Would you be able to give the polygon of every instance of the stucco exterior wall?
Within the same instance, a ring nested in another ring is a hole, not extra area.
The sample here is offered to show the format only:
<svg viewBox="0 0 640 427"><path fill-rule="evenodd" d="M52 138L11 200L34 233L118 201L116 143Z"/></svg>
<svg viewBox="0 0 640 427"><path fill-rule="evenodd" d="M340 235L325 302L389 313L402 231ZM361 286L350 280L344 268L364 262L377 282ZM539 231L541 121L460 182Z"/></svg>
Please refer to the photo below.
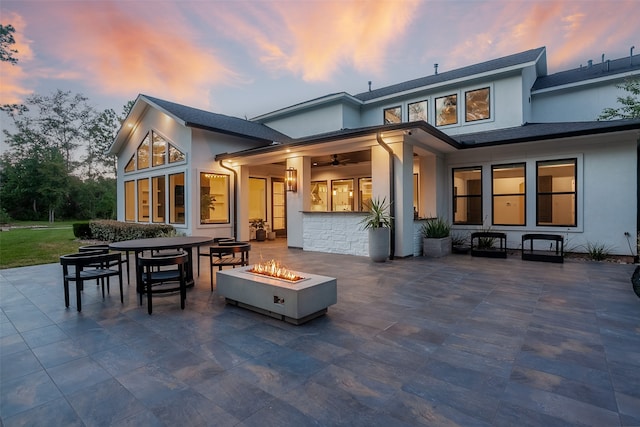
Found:
<svg viewBox="0 0 640 427"><path fill-rule="evenodd" d="M567 248L577 252L586 252L585 246L588 242L606 245L614 255L635 255L634 237L637 233L636 219L637 213L637 169L636 152L637 142L632 135L576 137L569 140L530 144L526 143L461 151L447 156L447 191L451 192L452 168L482 165L483 173L483 215L486 227L507 233L507 246L514 249L521 247L521 234L534 232L564 235ZM562 227L536 226L536 161L577 158L577 227ZM526 163L526 226L495 226L491 224L492 213L491 164ZM481 226L464 226L454 225L454 233L463 234L477 230ZM624 232L630 233L631 250L628 243Z"/></svg>
<svg viewBox="0 0 640 427"><path fill-rule="evenodd" d="M308 136L343 129L343 112L344 106L337 103L328 105L322 105L316 108L310 109L296 113L295 115L273 120L265 120L261 122L266 125L293 138Z"/></svg>
<svg viewBox="0 0 640 427"><path fill-rule="evenodd" d="M596 121L604 107L620 107L616 97L629 95L625 91L616 87L616 83L623 79L604 81L588 85L535 93L532 96L532 122Z"/></svg>

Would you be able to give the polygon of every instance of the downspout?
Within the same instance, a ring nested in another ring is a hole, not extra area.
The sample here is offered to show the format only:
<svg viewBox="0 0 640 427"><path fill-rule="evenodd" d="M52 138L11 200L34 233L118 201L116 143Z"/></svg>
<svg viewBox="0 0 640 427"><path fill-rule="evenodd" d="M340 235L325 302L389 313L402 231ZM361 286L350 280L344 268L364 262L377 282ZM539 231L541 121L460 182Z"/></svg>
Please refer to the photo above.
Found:
<svg viewBox="0 0 640 427"><path fill-rule="evenodd" d="M234 181L234 187L233 210L233 238L236 239L238 238L237 220L238 210L237 211L238 205L238 190L237 192L238 176L236 170L224 165L222 159L219 162L219 166L230 171L233 173Z"/></svg>
<svg viewBox="0 0 640 427"><path fill-rule="evenodd" d="M390 189L389 187L390 203L391 226L390 235L390 259L394 259L395 251L395 177L394 154L390 146L382 140L381 134L377 132L376 137L378 144L384 148L389 154L389 181Z"/></svg>

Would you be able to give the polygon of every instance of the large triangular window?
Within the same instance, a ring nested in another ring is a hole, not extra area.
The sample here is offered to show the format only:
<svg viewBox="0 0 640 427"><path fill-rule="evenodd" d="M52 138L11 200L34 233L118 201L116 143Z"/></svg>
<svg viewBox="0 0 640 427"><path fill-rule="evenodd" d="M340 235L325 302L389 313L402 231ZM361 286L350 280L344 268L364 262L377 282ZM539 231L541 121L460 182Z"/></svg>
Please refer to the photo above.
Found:
<svg viewBox="0 0 640 427"><path fill-rule="evenodd" d="M137 148L135 153L125 167L125 172L129 172L146 169L150 167L155 167L184 161L186 157L184 153L174 146L171 142L155 131L147 133L140 144Z"/></svg>

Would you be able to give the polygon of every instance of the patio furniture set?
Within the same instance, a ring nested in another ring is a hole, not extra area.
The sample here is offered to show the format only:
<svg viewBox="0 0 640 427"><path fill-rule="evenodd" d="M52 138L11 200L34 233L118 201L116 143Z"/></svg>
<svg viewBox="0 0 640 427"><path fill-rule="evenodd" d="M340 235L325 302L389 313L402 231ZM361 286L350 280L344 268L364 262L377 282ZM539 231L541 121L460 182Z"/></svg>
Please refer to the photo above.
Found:
<svg viewBox="0 0 640 427"><path fill-rule="evenodd" d="M146 296L148 315L153 313L153 295L163 293L179 293L181 306L184 310L187 296L187 288L196 285L193 273L193 248L197 247L197 272L200 276L200 257L207 257L209 263L211 292L213 292L214 267L218 267L217 276L217 294L226 298L227 303L240 306L296 324L300 324L326 313L328 306L337 303L336 278L305 274L302 284L293 284L277 277L259 277L249 272L249 256L251 244L226 238L216 238L197 236L181 236L177 237L138 239L112 243L108 245L93 245L80 248L79 253L60 256L63 273L65 307L69 307L69 282L76 282L76 302L78 313L82 310L81 297L85 282L95 280L97 285L102 284L102 296L105 297L105 286L109 294L109 278L119 276L120 302L124 304L122 278L123 263L127 265L127 279L129 280L128 258L130 252L134 252L136 281L136 291L139 297L139 305L143 305L143 296ZM223 267L238 268L238 275L228 275L222 271ZM122 252L126 252L126 257L122 258Z"/></svg>

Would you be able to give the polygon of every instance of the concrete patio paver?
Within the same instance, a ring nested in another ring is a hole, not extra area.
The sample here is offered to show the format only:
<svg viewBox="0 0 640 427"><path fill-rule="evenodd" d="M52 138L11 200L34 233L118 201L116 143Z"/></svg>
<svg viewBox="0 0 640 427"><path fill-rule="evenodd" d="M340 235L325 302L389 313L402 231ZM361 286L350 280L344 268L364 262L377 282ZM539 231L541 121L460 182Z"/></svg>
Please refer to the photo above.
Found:
<svg viewBox="0 0 640 427"><path fill-rule="evenodd" d="M367 258L287 249L281 240L274 242L252 242L251 261L275 258L295 270L338 278L338 302L323 316L299 327L230 305L209 288L208 268L188 292L186 309L181 311L177 294L154 298L154 315L148 316L145 306L139 306L134 284L125 287L125 303L121 306L117 289L103 300L98 287L85 287L82 313L64 307L61 267L56 264L0 270L0 418L2 426L99 425L272 426L338 425L389 426L443 425L480 426L625 426L640 425L640 305L630 285L634 265L568 260L562 265L523 261L515 254L505 260L453 255L441 259L411 258L372 264Z"/></svg>

